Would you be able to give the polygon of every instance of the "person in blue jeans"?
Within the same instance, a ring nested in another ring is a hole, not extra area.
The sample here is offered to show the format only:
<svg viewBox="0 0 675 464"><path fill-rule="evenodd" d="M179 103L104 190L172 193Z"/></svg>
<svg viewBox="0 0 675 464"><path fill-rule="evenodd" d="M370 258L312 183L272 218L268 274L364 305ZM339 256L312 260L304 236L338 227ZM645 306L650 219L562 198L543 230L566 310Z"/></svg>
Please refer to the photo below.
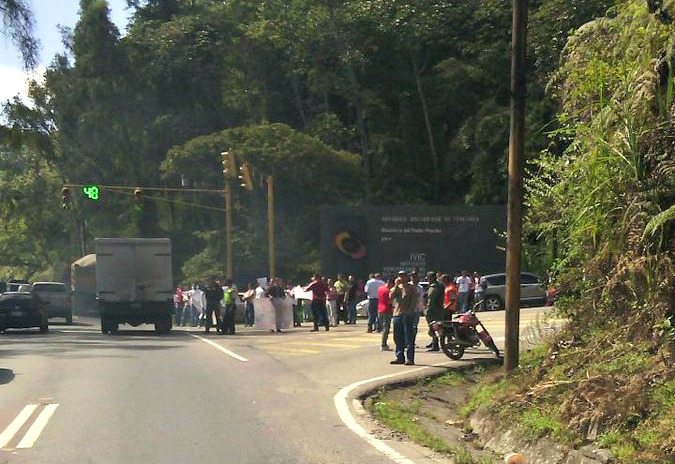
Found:
<svg viewBox="0 0 675 464"><path fill-rule="evenodd" d="M364 287L364 290L367 295L369 304L368 305L368 325L367 332L370 333L374 331L381 331L378 322L378 289L386 283L381 280L381 275L377 272L367 281Z"/></svg>
<svg viewBox="0 0 675 464"><path fill-rule="evenodd" d="M393 303L393 317L394 339L396 347L396 359L390 362L390 364L397 364L414 365L415 351L415 340L417 332L417 325L419 318L417 308L419 296L416 287L410 283L406 271L400 271L394 287L390 291L390 297Z"/></svg>
<svg viewBox="0 0 675 464"><path fill-rule="evenodd" d="M349 285L347 291L345 295L345 304L347 307L347 324L356 324L357 316L357 311L356 307L357 303L358 286L358 282L354 275L350 275L348 279Z"/></svg>

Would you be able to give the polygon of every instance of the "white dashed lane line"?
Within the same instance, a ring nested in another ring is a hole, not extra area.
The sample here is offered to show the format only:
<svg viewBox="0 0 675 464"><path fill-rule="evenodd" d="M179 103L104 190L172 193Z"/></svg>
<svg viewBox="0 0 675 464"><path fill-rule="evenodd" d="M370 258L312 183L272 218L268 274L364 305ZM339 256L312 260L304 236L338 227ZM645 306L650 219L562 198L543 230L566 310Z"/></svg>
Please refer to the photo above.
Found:
<svg viewBox="0 0 675 464"><path fill-rule="evenodd" d="M192 333L188 333L193 337L198 339L208 344L222 352L227 355L242 362L248 362L248 359L245 358L231 351L219 344L212 341L208 339Z"/></svg>

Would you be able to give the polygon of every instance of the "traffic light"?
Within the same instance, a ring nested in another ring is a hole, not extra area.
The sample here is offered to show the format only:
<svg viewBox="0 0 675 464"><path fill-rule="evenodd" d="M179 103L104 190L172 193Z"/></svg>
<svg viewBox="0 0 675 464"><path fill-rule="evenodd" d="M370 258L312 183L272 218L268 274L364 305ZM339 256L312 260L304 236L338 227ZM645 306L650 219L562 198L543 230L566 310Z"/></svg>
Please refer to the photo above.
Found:
<svg viewBox="0 0 675 464"><path fill-rule="evenodd" d="M62 209L67 210L69 207L71 201L70 194L70 190L69 188L64 186L61 191L62 195Z"/></svg>
<svg viewBox="0 0 675 464"><path fill-rule="evenodd" d="M223 173L226 178L232 178L235 176L236 168L236 162L234 156L234 154L228 151L223 151L225 152L221 152L221 156L223 168Z"/></svg>
<svg viewBox="0 0 675 464"><path fill-rule="evenodd" d="M141 198L142 200L143 193L142 189L140 187L136 187L133 193L134 195L134 199L136 202L140 202Z"/></svg>
<svg viewBox="0 0 675 464"><path fill-rule="evenodd" d="M253 190L253 184L252 186L250 171L247 163L243 163L240 167L240 174L238 177L241 182L241 187L247 190Z"/></svg>

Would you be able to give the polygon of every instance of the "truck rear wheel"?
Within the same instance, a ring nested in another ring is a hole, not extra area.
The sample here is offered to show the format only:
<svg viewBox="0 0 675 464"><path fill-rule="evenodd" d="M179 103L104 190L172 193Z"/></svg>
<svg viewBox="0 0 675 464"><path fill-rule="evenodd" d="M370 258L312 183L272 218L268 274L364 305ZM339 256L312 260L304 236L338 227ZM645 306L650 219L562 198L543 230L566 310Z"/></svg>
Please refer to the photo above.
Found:
<svg viewBox="0 0 675 464"><path fill-rule="evenodd" d="M172 326L171 316L169 316L165 319L160 321L155 322L155 332L160 335L167 334L171 332Z"/></svg>
<svg viewBox="0 0 675 464"><path fill-rule="evenodd" d="M108 318L102 316L101 321L101 332L104 334L116 334L118 331L118 323L112 321Z"/></svg>

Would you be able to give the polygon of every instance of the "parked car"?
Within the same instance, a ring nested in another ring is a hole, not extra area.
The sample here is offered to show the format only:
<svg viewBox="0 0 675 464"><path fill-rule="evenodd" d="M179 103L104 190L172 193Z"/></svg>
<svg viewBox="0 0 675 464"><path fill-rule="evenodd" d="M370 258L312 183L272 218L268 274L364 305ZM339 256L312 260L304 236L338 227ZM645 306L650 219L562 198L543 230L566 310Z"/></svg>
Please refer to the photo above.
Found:
<svg viewBox="0 0 675 464"><path fill-rule="evenodd" d="M4 333L8 328L25 328L38 327L42 333L48 332L48 317L45 306L38 295L30 292L6 292L0 295L0 333Z"/></svg>
<svg viewBox="0 0 675 464"><path fill-rule="evenodd" d="M20 284L17 290L19 292L31 292L32 290L32 284Z"/></svg>
<svg viewBox="0 0 675 464"><path fill-rule="evenodd" d="M70 292L66 284L59 282L35 282L32 286L32 293L38 295L45 304L49 318L60 317L65 318L67 324L72 324L72 314L71 297Z"/></svg>
<svg viewBox="0 0 675 464"><path fill-rule="evenodd" d="M547 298L547 294L544 282L542 278L534 274L528 273L521 273L520 282L520 290L521 292L520 301L522 305L545 305ZM485 292L485 305L486 309L491 311L504 309L506 281L506 273L498 273L482 276L488 281L488 287Z"/></svg>
<svg viewBox="0 0 675 464"><path fill-rule="evenodd" d="M30 283L26 280L18 279L11 279L6 283L6 287L5 291L8 292L17 292L19 289L20 285L24 284L28 284Z"/></svg>

